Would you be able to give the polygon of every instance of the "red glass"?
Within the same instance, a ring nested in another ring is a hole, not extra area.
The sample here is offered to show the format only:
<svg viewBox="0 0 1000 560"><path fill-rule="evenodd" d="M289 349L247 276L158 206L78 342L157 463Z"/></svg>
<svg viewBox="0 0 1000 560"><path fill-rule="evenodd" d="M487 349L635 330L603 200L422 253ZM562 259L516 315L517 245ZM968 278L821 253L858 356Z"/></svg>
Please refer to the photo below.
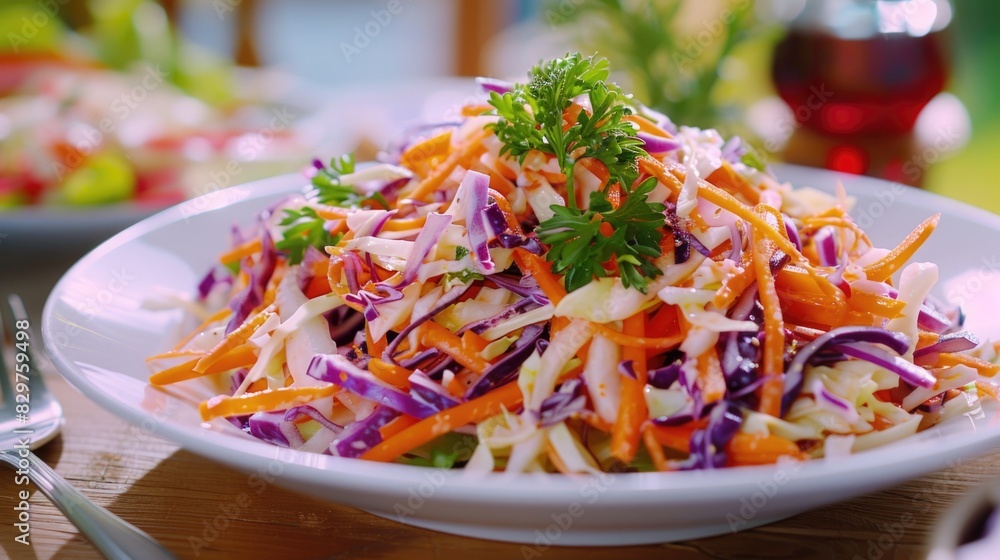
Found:
<svg viewBox="0 0 1000 560"><path fill-rule="evenodd" d="M943 89L947 76L943 37L940 31L917 37L901 33L884 34L864 39L845 39L814 30L792 29L776 48L772 66L773 79L779 95L791 107L799 124L821 133L835 135L880 134L910 133L920 112L931 99Z"/></svg>

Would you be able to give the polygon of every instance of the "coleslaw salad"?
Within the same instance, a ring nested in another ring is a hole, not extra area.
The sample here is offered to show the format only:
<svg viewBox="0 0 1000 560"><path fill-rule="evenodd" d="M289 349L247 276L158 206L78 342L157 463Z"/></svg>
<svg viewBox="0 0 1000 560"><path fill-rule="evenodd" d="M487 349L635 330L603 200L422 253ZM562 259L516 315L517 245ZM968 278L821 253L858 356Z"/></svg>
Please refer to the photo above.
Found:
<svg viewBox="0 0 1000 560"><path fill-rule="evenodd" d="M375 164L358 168L350 156L313 164L311 188L260 214L251 232L234 229L232 245L186 304L203 322L171 350L150 358L152 384L209 383L218 395L199 405L204 421L224 418L258 439L289 448L371 460L485 471L577 473L581 472L703 469L841 456L890 443L956 415L980 413L980 398L996 398L996 347L963 330L961 312L932 298L937 266L909 260L937 226L939 216L931 216L891 249L876 248L849 216L850 199L779 183L740 138L723 139L716 131L681 126L634 101L608 82L607 62L574 54L535 67L525 85L483 80L490 101L464 108L460 121L420 127Z"/></svg>

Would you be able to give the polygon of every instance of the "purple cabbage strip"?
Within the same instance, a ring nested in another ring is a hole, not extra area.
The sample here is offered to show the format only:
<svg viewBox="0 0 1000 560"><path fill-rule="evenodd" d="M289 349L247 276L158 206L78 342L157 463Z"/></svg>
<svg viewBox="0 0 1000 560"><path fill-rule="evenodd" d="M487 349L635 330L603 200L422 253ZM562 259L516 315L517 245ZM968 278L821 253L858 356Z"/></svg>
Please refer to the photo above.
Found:
<svg viewBox="0 0 1000 560"><path fill-rule="evenodd" d="M283 420L293 422L301 416L307 416L314 420L326 428L338 434L343 431L343 427L333 422L314 407L310 405L301 405L288 409L285 413Z"/></svg>
<svg viewBox="0 0 1000 560"><path fill-rule="evenodd" d="M497 243L502 247L507 249L520 248L537 255L541 255L545 252L542 246L536 237L505 232L501 233L497 236Z"/></svg>
<svg viewBox="0 0 1000 560"><path fill-rule="evenodd" d="M837 266L839 262L836 243L832 228L827 226L819 229L819 231L813 236L812 240L816 247L821 266Z"/></svg>
<svg viewBox="0 0 1000 560"><path fill-rule="evenodd" d="M740 223L733 222L729 226L732 248L729 259L737 263L741 262L743 242L743 231Z"/></svg>
<svg viewBox="0 0 1000 560"><path fill-rule="evenodd" d="M266 230L262 236L262 249L260 259L247 270L249 277L249 282L245 289L235 296L228 306L235 312L227 326L224 334L228 334L237 328L248 318L249 314L263 302L264 293L268 282L273 274L277 260L277 253L270 235Z"/></svg>
<svg viewBox="0 0 1000 560"><path fill-rule="evenodd" d="M360 287L359 276L361 272L362 263L357 255L351 251L345 251L341 257L344 264L344 271L347 282L349 293L356 293L360 291Z"/></svg>
<svg viewBox="0 0 1000 560"><path fill-rule="evenodd" d="M343 299L349 303L363 306L363 315L366 321L370 322L376 320L380 315L377 308L378 305L385 304L401 300L403 297L403 293L394 287L382 283L374 284L374 286L377 290L385 294L383 297L365 290L360 290L355 294L346 294Z"/></svg>
<svg viewBox="0 0 1000 560"><path fill-rule="evenodd" d="M498 236L509 231L509 227L506 218L498 205L495 202L488 205L484 210L486 221L494 237Z"/></svg>
<svg viewBox="0 0 1000 560"><path fill-rule="evenodd" d="M465 396L467 400L471 400L513 380L517 375L521 365L536 349L542 354L548 342L541 338L546 328L540 325L527 325L523 330L521 335L514 344L512 350L508 351L503 357L488 368L479 379L467 392ZM541 342L546 342L543 346Z"/></svg>
<svg viewBox="0 0 1000 560"><path fill-rule="evenodd" d="M466 193L467 198L464 202L466 226L473 252L483 273L492 273L495 268L488 249L489 242L484 210L488 203L489 176L470 170L466 174L459 188Z"/></svg>
<svg viewBox="0 0 1000 560"><path fill-rule="evenodd" d="M623 360L618 364L617 369L619 374L630 379L637 380L637 374L634 368L634 362L631 360Z"/></svg>
<svg viewBox="0 0 1000 560"><path fill-rule="evenodd" d="M587 400L584 390L584 385L581 379L577 378L564 382L557 391L543 401L540 407L539 423L541 427L547 427L560 423L574 414L584 410Z"/></svg>
<svg viewBox="0 0 1000 560"><path fill-rule="evenodd" d="M537 283L529 276L518 278L504 274L490 275L489 280L498 286L524 298L530 298L541 306L550 303L543 291L538 287Z"/></svg>
<svg viewBox="0 0 1000 560"><path fill-rule="evenodd" d="M690 441L690 456L681 466L682 470L712 469L724 467L726 460L725 449L732 437L737 433L743 422L742 412L738 406L722 400L714 406L709 414L709 421L706 428L693 431Z"/></svg>
<svg viewBox="0 0 1000 560"><path fill-rule="evenodd" d="M980 341L976 336L966 330L941 336L938 341L932 344L914 351L914 362L919 365L927 365L935 362L940 353L947 353L960 352L972 349L979 345Z"/></svg>
<svg viewBox="0 0 1000 560"><path fill-rule="evenodd" d="M800 252L802 249L801 239L797 227L789 216L785 214L782 214L785 230L790 240Z"/></svg>
<svg viewBox="0 0 1000 560"><path fill-rule="evenodd" d="M786 370L784 383L783 410L787 410L802 388L804 367L821 351L834 346L857 342L863 342L884 345L897 354L905 353L909 346L909 339L904 334L875 327L867 327L848 326L837 328L821 335L811 342L802 347L790 361Z"/></svg>
<svg viewBox="0 0 1000 560"><path fill-rule="evenodd" d="M482 90L488 93L493 92L502 95L511 91L513 87L513 84L509 82L492 78L484 77L477 77L476 82Z"/></svg>
<svg viewBox="0 0 1000 560"><path fill-rule="evenodd" d="M409 285L416 278L419 268L444 231L451 222L452 218L450 215L432 212L427 215L425 224L415 239L413 249L404 269L401 286Z"/></svg>
<svg viewBox="0 0 1000 560"><path fill-rule="evenodd" d="M249 433L253 436L269 443L283 447L294 448L301 447L305 442L298 429L294 423L285 420L282 412L259 412L250 416L248 421Z"/></svg>
<svg viewBox="0 0 1000 560"><path fill-rule="evenodd" d="M832 344L831 349L841 352L845 355L870 362L895 373L902 379L910 384L927 388L933 387L937 380L929 371L902 358L891 354L869 343L859 342Z"/></svg>
<svg viewBox="0 0 1000 560"><path fill-rule="evenodd" d="M939 334L946 332L953 326L953 322L948 318L932 307L925 304L920 306L917 323L920 328L929 331Z"/></svg>
<svg viewBox="0 0 1000 560"><path fill-rule="evenodd" d="M531 298L526 297L520 299L507 307L499 313L491 317L470 323L464 326L455 333L458 335L470 330L479 335L486 330L514 316L541 307Z"/></svg>
<svg viewBox="0 0 1000 560"><path fill-rule="evenodd" d="M429 348L420 352L416 355L406 360L398 362L398 365L406 369L415 369L426 360L440 356L440 351L435 348Z"/></svg>
<svg viewBox="0 0 1000 560"><path fill-rule="evenodd" d="M360 456L373 447L381 443L382 437L379 429L397 417L399 413L392 409L384 406L379 406L366 418L349 424L343 433L333 442L331 451L340 456L355 458Z"/></svg>
<svg viewBox="0 0 1000 560"><path fill-rule="evenodd" d="M215 269L213 266L198 284L198 296L199 300L204 301L215 286L221 284L231 285L233 281L231 277L227 276L219 278L215 276Z"/></svg>
<svg viewBox="0 0 1000 560"><path fill-rule="evenodd" d="M816 400L825 402L833 406L839 410L850 416L856 416L857 412L852 404L839 396L829 391L818 378L813 385L812 390L814 396Z"/></svg>
<svg viewBox="0 0 1000 560"><path fill-rule="evenodd" d="M416 370L407 378L410 382L411 386L410 394L417 400L433 408L439 412L458 405L460 401L454 398L444 387L432 380L420 370Z"/></svg>
<svg viewBox="0 0 1000 560"><path fill-rule="evenodd" d="M400 343L408 337L411 332L428 320L431 319L458 300L471 285L471 283L457 286L453 288L442 296L436 304L434 308L421 317L411 318L409 322L389 344L386 348L383 354L383 359L396 365L400 365L395 359L394 355Z"/></svg>
<svg viewBox="0 0 1000 560"><path fill-rule="evenodd" d="M638 132L637 136L643 143L643 147L645 151L651 154L665 154L677 150L683 145L679 140L672 138L668 138L654 135L643 132Z"/></svg>
<svg viewBox="0 0 1000 560"><path fill-rule="evenodd" d="M307 371L307 375L323 381L335 384L354 394L419 419L425 418L437 412L434 408L383 382L367 371L359 368L347 358L338 354L319 354L314 356Z"/></svg>
<svg viewBox="0 0 1000 560"><path fill-rule="evenodd" d="M648 371L648 382L652 387L660 389L667 389L675 383L679 378L681 367L681 361L677 360L667 365L657 368ZM621 373L621 365L619 365L619 370Z"/></svg>

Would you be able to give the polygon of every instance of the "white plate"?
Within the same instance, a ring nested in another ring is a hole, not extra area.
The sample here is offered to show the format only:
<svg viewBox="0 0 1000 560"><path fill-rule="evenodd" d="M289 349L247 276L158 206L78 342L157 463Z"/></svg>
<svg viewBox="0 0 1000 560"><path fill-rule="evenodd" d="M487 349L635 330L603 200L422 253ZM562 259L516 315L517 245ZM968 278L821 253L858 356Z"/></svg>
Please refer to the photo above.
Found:
<svg viewBox="0 0 1000 560"><path fill-rule="evenodd" d="M57 284L44 309L43 334L55 364L71 384L103 407L191 451L279 485L404 522L461 535L527 543L540 551L550 545L618 545L660 542L713 535L756 526L824 505L887 487L946 466L950 461L984 452L1000 442L1000 416L993 407L980 419L963 417L895 444L844 459L781 467L752 467L713 471L569 477L558 475L480 475L370 462L284 450L253 439L223 421L210 425L201 423L196 407L175 389L170 394L148 387L144 357L172 346L184 327L180 312L148 311L141 304L165 289L192 293L197 281L224 248L231 223L249 224L254 214L302 184L300 178L285 176L218 192L165 211L117 235L78 262ZM782 165L776 171L783 180L830 189L839 178L859 201L858 209L875 219L868 227L877 245L893 246L930 213L943 212L940 228L917 256L941 264L942 282L996 260L991 248L1000 237L1000 217L923 192L895 187L878 180ZM959 282L973 298L967 307L968 323L984 335L1000 339L999 308L986 272Z"/></svg>

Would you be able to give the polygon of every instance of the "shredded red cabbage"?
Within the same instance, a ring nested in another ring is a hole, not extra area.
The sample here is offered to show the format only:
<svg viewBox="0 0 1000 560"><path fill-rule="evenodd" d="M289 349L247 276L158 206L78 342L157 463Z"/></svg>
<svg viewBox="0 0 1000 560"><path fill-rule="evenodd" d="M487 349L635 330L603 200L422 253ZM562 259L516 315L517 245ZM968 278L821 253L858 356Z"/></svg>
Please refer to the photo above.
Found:
<svg viewBox="0 0 1000 560"><path fill-rule="evenodd" d="M440 384L432 380L420 370L416 370L408 378L411 384L411 388L410 392L413 398L433 408L438 412L458 405L461 402L453 396Z"/></svg>
<svg viewBox="0 0 1000 560"><path fill-rule="evenodd" d="M643 147L645 151L651 154L665 154L679 149L683 144L677 139L653 135L639 131L636 136L643 142Z"/></svg>
<svg viewBox="0 0 1000 560"><path fill-rule="evenodd" d="M576 378L564 382L557 391L543 401L540 407L539 421L540 427L547 427L560 423L574 414L584 410L587 400L584 390L584 385L582 379Z"/></svg>
<svg viewBox="0 0 1000 560"><path fill-rule="evenodd" d="M427 215L425 224L415 239L413 249L404 269L402 286L408 285L416 278L419 268L444 231L451 222L452 218L450 215L432 212Z"/></svg>
<svg viewBox="0 0 1000 560"><path fill-rule="evenodd" d="M484 210L488 202L489 176L475 171L470 170L466 174L459 189L465 192L468 199L464 201L466 226L473 252L483 273L492 273L495 267L488 249L489 242Z"/></svg>
<svg viewBox="0 0 1000 560"><path fill-rule="evenodd" d="M243 268L249 277L249 282L246 288L234 297L228 307L234 311L233 317L227 325L225 333L228 334L237 328L248 318L249 314L263 302L265 289L274 271L277 260L277 253L270 234L265 230L261 238L262 244L261 257L257 262L248 267L244 264Z"/></svg>
<svg viewBox="0 0 1000 560"><path fill-rule="evenodd" d="M319 354L314 356L307 371L307 375L342 387L349 392L383 405L399 412L421 419L433 415L437 410L423 402L416 400L410 395L383 382L367 371L359 368L347 358L338 354Z"/></svg>
<svg viewBox="0 0 1000 560"><path fill-rule="evenodd" d="M307 416L333 432L338 434L343 431L343 427L333 422L314 407L310 405L300 405L287 410L284 415L283 420L293 422L301 416Z"/></svg>
<svg viewBox="0 0 1000 560"><path fill-rule="evenodd" d="M340 437L331 444L331 451L338 456L355 458L360 456L373 447L381 443L382 437L379 429L399 416L398 412L386 406L378 406L368 417L350 424Z"/></svg>
<svg viewBox="0 0 1000 560"><path fill-rule="evenodd" d="M738 431L743 421L743 415L739 407L726 401L720 401L712 407L706 428L693 431L690 440L690 457L681 464L681 470L713 469L725 466L726 458L725 449L731 439Z"/></svg>
<svg viewBox="0 0 1000 560"><path fill-rule="evenodd" d="M269 443L283 447L297 448L302 446L305 441L295 424L284 420L284 415L280 412L259 412L250 416L248 421L249 433L253 436Z"/></svg>
<svg viewBox="0 0 1000 560"><path fill-rule="evenodd" d="M972 349L979 345L980 341L976 336L966 330L941 336L938 341L932 344L914 351L914 362L920 365L929 365L935 363L940 353L945 353L960 352Z"/></svg>
<svg viewBox="0 0 1000 560"><path fill-rule="evenodd" d="M545 331L544 327L540 325L529 325L524 328L520 337L514 344L512 349L487 369L482 376L466 393L466 399L473 399L511 381L517 377L518 370L525 360L537 349L541 354L547 346L547 341L542 338Z"/></svg>

